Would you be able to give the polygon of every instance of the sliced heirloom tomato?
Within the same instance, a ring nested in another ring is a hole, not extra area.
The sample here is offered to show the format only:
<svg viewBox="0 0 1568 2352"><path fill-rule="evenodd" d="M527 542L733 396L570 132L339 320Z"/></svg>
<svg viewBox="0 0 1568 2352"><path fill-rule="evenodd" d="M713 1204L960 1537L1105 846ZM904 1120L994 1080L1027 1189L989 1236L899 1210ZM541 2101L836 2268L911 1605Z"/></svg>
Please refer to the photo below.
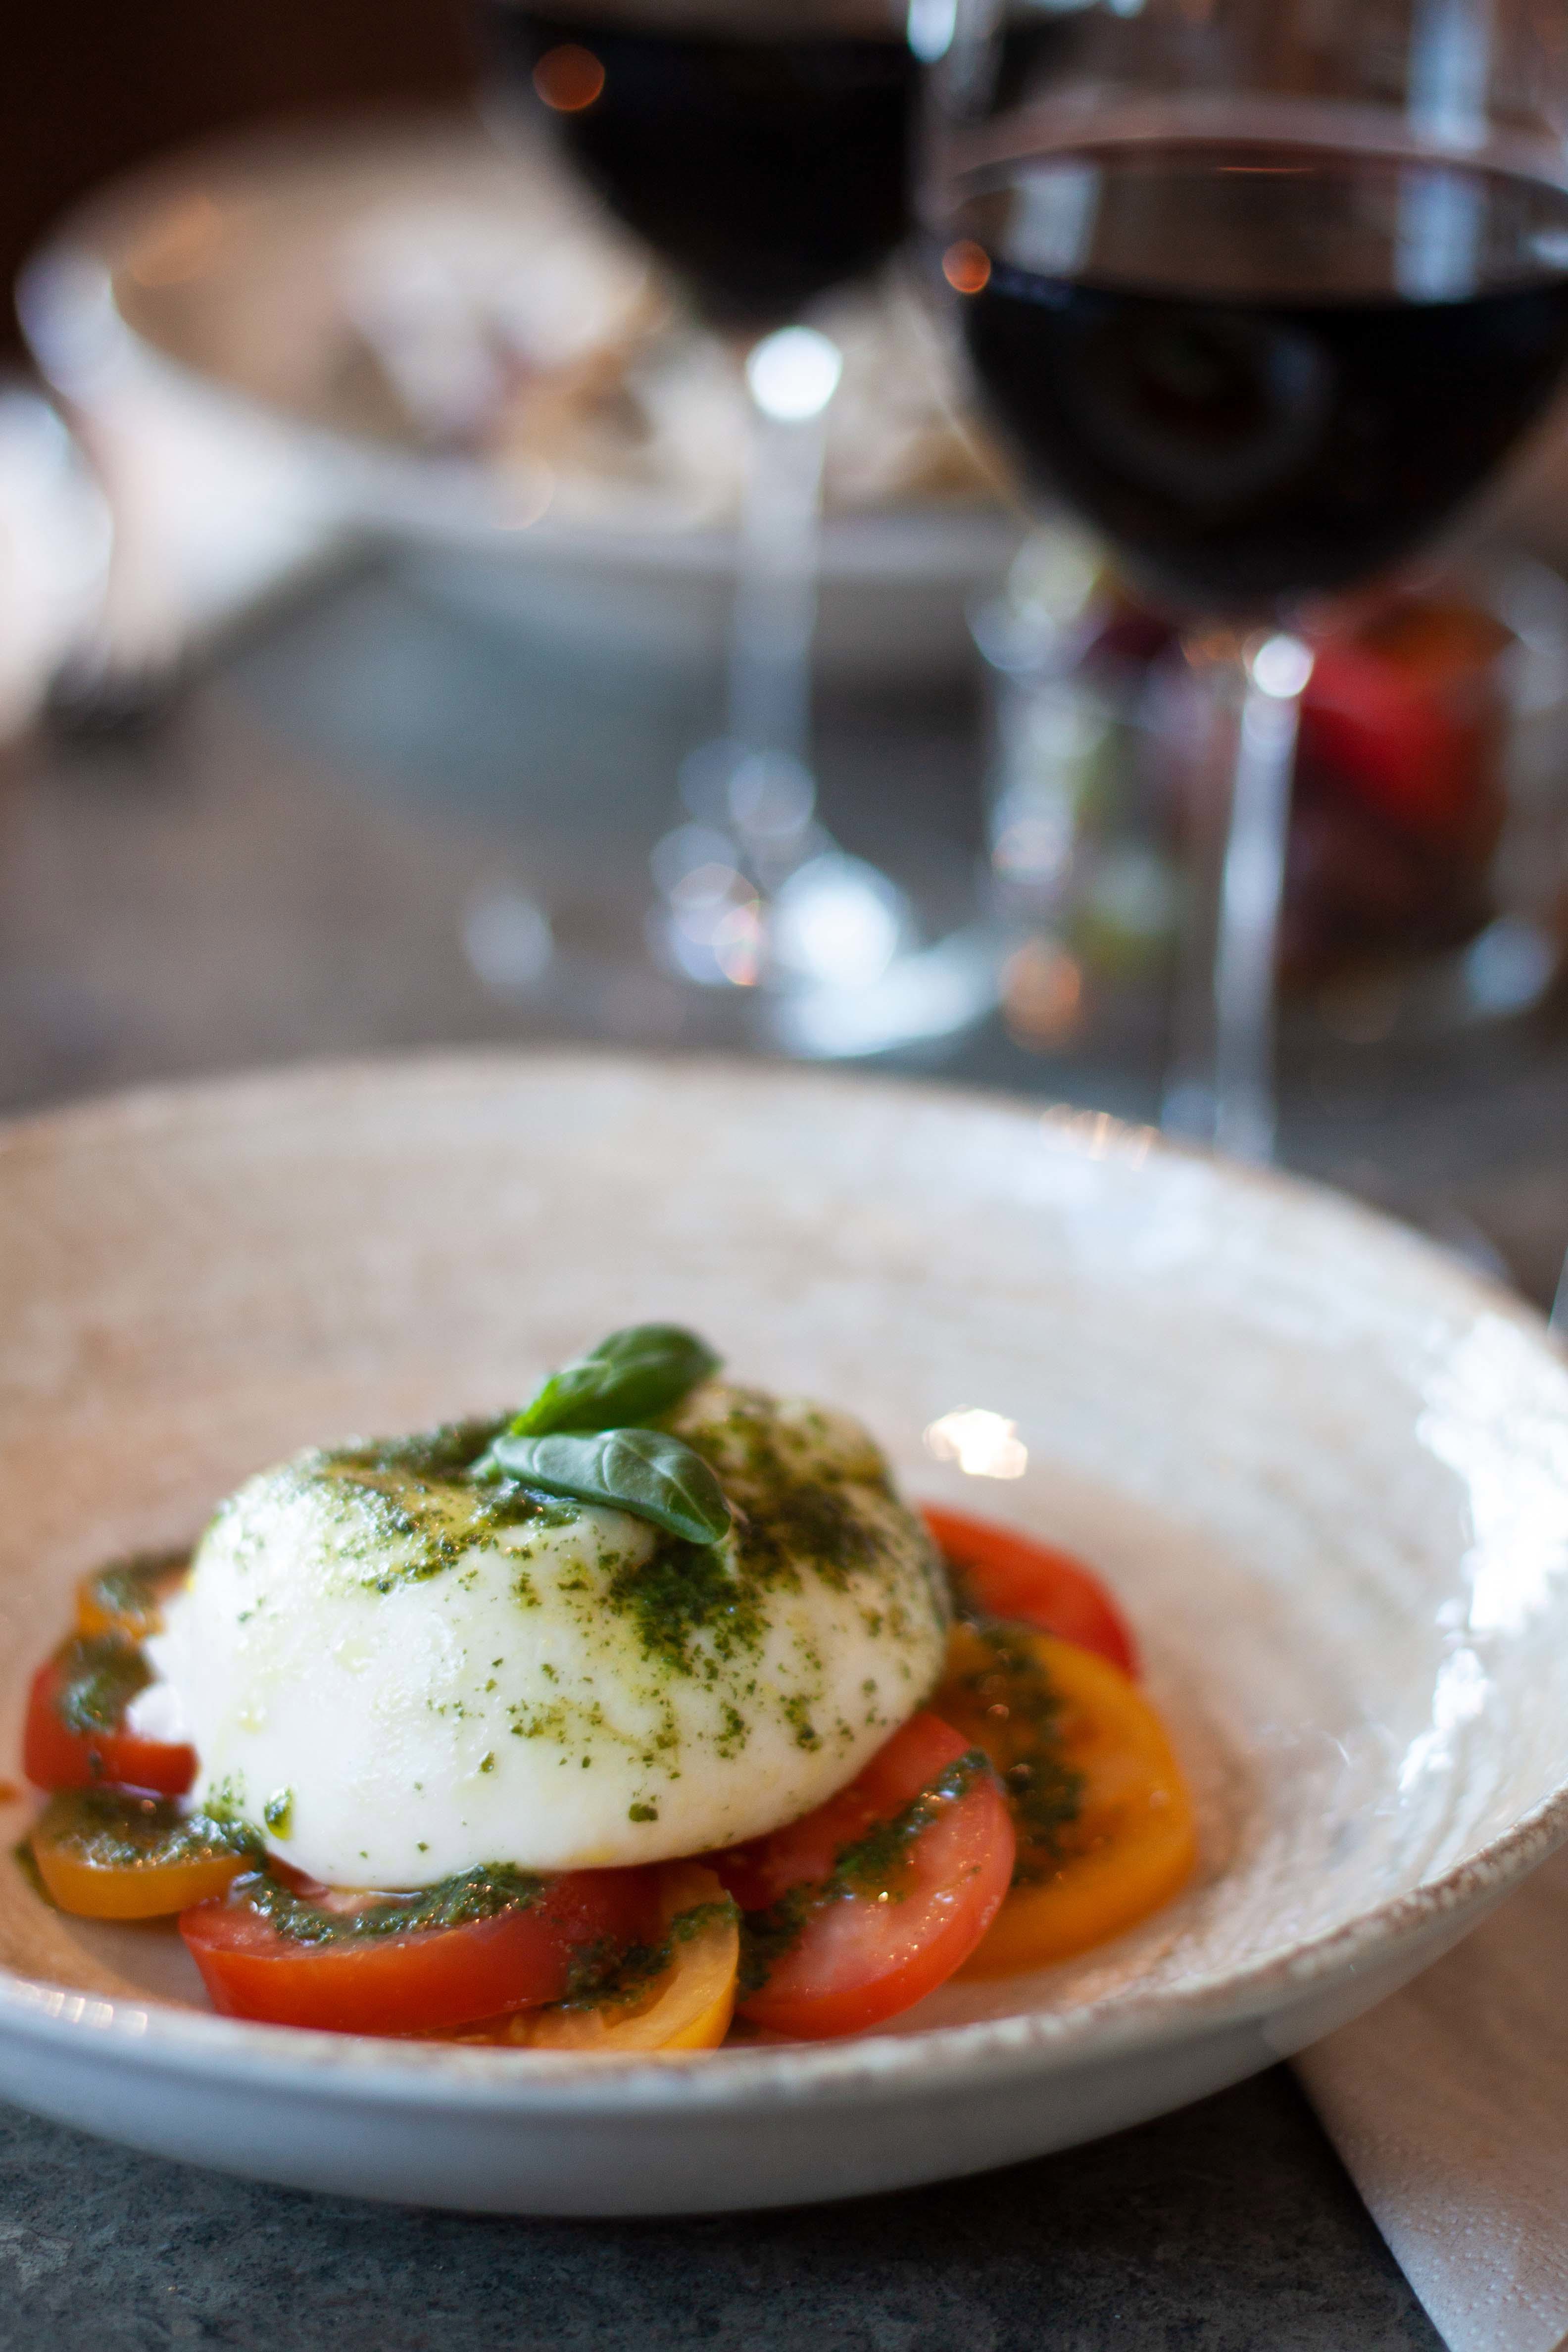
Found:
<svg viewBox="0 0 1568 2352"><path fill-rule="evenodd" d="M163 1630L164 1606L188 1578L190 1560L188 1550L138 1553L111 1562L82 1578L77 1586L76 1609L78 1634L88 1639L111 1633L138 1643Z"/></svg>
<svg viewBox="0 0 1568 2352"><path fill-rule="evenodd" d="M732 2015L740 1957L739 1911L712 1871L690 1863L675 1863L658 1869L662 1942L646 1956L645 1965L623 1975L600 2001L539 2008L458 2032L452 2040L616 2057L675 2054L716 2048L723 2042Z"/></svg>
<svg viewBox="0 0 1568 2352"><path fill-rule="evenodd" d="M1017 1880L963 1973L968 1979L1005 1975L1061 1960L1124 1931L1173 1897L1190 1876L1197 1853L1192 1801L1160 1717L1142 1693L1115 1665L1077 1644L1015 1625L979 1627L959 1624L951 1635L947 1675L933 1703L960 1733L989 1753L1013 1801L1018 1836Z"/></svg>
<svg viewBox="0 0 1568 2352"><path fill-rule="evenodd" d="M115 1633L70 1640L35 1674L30 1688L24 1739L24 1769L26 1778L40 1790L58 1790L110 1785L170 1796L184 1795L195 1780L198 1759L190 1745L148 1739L122 1727L125 1712L135 1695L152 1680L151 1670L136 1645Z"/></svg>
<svg viewBox="0 0 1568 2352"><path fill-rule="evenodd" d="M984 1612L997 1618L1025 1623L1094 1652L1134 1679L1141 1671L1133 1634L1103 1582L1071 1555L1020 1532L937 1506L924 1505L921 1514L948 1564Z"/></svg>
<svg viewBox="0 0 1568 2352"><path fill-rule="evenodd" d="M748 1955L763 1980L742 1988L739 2013L757 2025L796 2039L831 2038L878 2024L913 2005L953 1974L981 1941L1006 1894L1014 1868L1015 1837L1007 1806L993 1773L969 1741L931 1713L921 1713L898 1731L851 1784L812 1813L761 1840L710 1858L721 1878L747 1915Z"/></svg>
<svg viewBox="0 0 1568 2352"><path fill-rule="evenodd" d="M122 1920L168 1916L223 1894L236 1875L255 1864L237 1849L226 1829L203 1816L184 1813L171 1800L115 1790L96 1789L64 1791L55 1794L30 1834L32 1856L48 1894L59 1908L74 1916Z"/></svg>
<svg viewBox="0 0 1568 2352"><path fill-rule="evenodd" d="M252 1874L235 1882L225 1897L184 1912L178 1924L215 2006L222 2014L330 2031L395 2035L419 2034L563 1999L582 1971L606 1972L627 1948L652 1940L658 1927L656 1878L650 1869L583 1871L538 1879L500 1867L471 1872L442 1887L404 1896L289 1889L275 1877Z"/></svg>

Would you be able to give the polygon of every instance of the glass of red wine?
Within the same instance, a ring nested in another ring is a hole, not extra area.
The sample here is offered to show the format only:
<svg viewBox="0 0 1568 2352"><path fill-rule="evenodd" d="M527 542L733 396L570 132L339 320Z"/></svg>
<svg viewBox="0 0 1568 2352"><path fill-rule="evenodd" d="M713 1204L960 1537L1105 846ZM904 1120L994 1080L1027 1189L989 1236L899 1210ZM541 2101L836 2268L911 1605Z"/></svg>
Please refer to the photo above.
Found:
<svg viewBox="0 0 1568 2352"><path fill-rule="evenodd" d="M1244 1157L1268 1158L1273 1143L1273 979L1297 716L1320 636L1353 596L1444 529L1547 407L1568 362L1568 18L1547 0L919 0L911 23L932 66L930 222L982 401L1033 478L1105 535L1124 573L1179 622L1187 665L1205 694L1207 749L1193 812L1193 900L1165 1124Z"/></svg>
<svg viewBox="0 0 1568 2352"><path fill-rule="evenodd" d="M509 83L548 124L580 180L667 265L702 321L732 342L748 390L752 452L740 533L730 654L727 733L687 760L681 790L689 818L656 853L662 949L690 979L737 985L829 983L894 952L898 895L870 868L838 855L816 818L810 738L810 684L826 420L842 366L837 347L805 318L824 295L878 270L907 236L919 79L897 0L485 0L490 49Z"/></svg>

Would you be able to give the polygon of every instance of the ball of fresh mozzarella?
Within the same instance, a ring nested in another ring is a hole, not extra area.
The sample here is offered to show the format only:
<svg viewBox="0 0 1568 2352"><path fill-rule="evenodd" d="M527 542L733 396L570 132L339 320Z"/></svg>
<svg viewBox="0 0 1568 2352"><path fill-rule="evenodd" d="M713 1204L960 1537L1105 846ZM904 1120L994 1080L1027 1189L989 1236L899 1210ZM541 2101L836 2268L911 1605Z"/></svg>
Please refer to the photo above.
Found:
<svg viewBox="0 0 1568 2352"><path fill-rule="evenodd" d="M616 1509L547 1499L465 1475L485 1430L306 1453L250 1480L218 1512L152 1654L164 1680L140 1701L166 1732L177 1714L201 1759L197 1800L253 1823L277 1854L331 1885L395 1887L426 1885L486 1862L545 1871L641 1863L723 1847L795 1819L840 1789L928 1695L941 1670L948 1608L941 1571L921 1523L893 1494L882 1457L859 1425L838 1414L710 1381L669 1423L713 1465L738 1515L719 1546L695 1548Z"/></svg>

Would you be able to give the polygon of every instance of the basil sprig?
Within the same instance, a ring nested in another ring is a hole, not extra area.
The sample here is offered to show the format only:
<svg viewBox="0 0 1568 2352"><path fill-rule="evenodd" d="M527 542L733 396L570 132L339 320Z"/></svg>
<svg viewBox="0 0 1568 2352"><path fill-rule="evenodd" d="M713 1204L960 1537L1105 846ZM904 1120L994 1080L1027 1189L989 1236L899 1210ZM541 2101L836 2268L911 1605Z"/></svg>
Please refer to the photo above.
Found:
<svg viewBox="0 0 1568 2352"><path fill-rule="evenodd" d="M559 1433L600 1432L647 1423L670 1410L694 1387L719 1368L720 1359L700 1338L679 1326L647 1324L615 1331L594 1349L552 1374L530 1403L509 1423L510 1437L539 1437Z"/></svg>
<svg viewBox="0 0 1568 2352"><path fill-rule="evenodd" d="M483 1463L546 1494L617 1507L699 1546L715 1543L730 1529L731 1511L714 1472L690 1446L663 1432L632 1427L605 1430L593 1434L503 1435L493 1441Z"/></svg>
<svg viewBox="0 0 1568 2352"><path fill-rule="evenodd" d="M720 1359L700 1338L680 1327L649 1323L614 1332L592 1351L558 1370L472 1466L471 1475L482 1479L509 1476L547 1494L618 1507L700 1546L719 1541L731 1524L729 1507L713 1472L691 1448L671 1435L640 1425L668 1411L719 1366Z"/></svg>

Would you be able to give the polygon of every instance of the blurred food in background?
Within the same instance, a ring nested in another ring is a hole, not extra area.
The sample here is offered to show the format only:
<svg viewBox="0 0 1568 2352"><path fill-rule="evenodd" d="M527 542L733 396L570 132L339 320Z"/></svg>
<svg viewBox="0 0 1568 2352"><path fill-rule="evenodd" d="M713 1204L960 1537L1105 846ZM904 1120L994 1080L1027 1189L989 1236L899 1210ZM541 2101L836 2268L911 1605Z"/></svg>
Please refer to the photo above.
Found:
<svg viewBox="0 0 1568 2352"><path fill-rule="evenodd" d="M36 718L54 676L96 626L109 580L112 541L110 517L100 486L57 413L21 380L0 379L0 750L23 733Z"/></svg>
<svg viewBox="0 0 1568 2352"><path fill-rule="evenodd" d="M73 0L67 7L15 9L7 22L6 79L0 100L0 281L9 288L26 254L84 192L182 144L248 121L297 120L302 111L458 103L474 83L475 59L464 9L417 0L272 0L263 12L215 9L208 0L159 0L155 9L127 8L118 0ZM16 350L15 323L0 308L0 348Z"/></svg>
<svg viewBox="0 0 1568 2352"><path fill-rule="evenodd" d="M721 619L748 448L744 395L724 340L694 321L639 249L591 206L548 153L514 143L504 151L476 123L428 118L226 141L107 190L68 219L25 277L23 319L46 373L79 408L123 407L129 395L229 438L235 477L255 464L246 441L291 435L300 464L313 464L323 527L355 530L420 551L426 578L468 607L542 630L670 652L711 641ZM953 411L943 354L916 299L894 276L825 304L822 316L846 357L826 454L824 645L830 668L966 666L968 599L994 586L1021 533L997 490L995 463Z"/></svg>
<svg viewBox="0 0 1568 2352"><path fill-rule="evenodd" d="M1287 874L1280 967L1287 984L1329 978L1366 959L1440 951L1467 945L1498 911L1491 866L1508 811L1503 766L1510 705L1503 657L1517 640L1497 614L1438 592L1398 596L1355 631L1320 647L1303 701Z"/></svg>

